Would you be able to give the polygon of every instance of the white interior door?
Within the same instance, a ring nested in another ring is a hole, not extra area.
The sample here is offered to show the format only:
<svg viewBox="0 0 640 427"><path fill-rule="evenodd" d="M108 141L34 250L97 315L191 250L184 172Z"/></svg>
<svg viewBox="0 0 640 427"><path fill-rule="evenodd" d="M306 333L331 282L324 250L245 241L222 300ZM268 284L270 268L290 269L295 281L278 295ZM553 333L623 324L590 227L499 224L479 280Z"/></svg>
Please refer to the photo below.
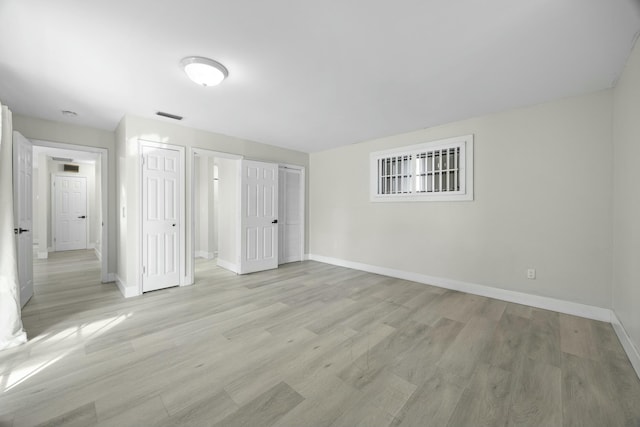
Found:
<svg viewBox="0 0 640 427"><path fill-rule="evenodd" d="M86 177L61 175L56 175L54 181L54 222L55 226L54 231L54 247L56 251L87 249L87 186Z"/></svg>
<svg viewBox="0 0 640 427"><path fill-rule="evenodd" d="M20 301L22 308L33 295L33 237L32 174L32 143L18 132L14 132L13 138L14 202L17 252L18 276L20 284Z"/></svg>
<svg viewBox="0 0 640 427"><path fill-rule="evenodd" d="M143 162L142 169L142 259L143 264L142 289L145 292L179 285L180 277L180 266L179 262L180 242L179 206L181 186L180 153L176 150L146 146L142 145Z"/></svg>
<svg viewBox="0 0 640 427"><path fill-rule="evenodd" d="M278 165L274 164L246 160L242 160L241 175L241 241L240 274L277 268L278 264Z"/></svg>
<svg viewBox="0 0 640 427"><path fill-rule="evenodd" d="M304 217L303 193L304 181L302 170L281 166L279 169L279 264L298 261L302 261L303 257Z"/></svg>

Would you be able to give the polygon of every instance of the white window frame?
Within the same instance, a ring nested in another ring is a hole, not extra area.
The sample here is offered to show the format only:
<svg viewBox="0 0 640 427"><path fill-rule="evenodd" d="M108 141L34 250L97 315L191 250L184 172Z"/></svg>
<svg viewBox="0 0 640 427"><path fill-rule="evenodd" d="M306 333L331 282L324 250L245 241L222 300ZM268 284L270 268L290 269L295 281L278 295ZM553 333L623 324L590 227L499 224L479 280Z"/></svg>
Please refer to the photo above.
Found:
<svg viewBox="0 0 640 427"><path fill-rule="evenodd" d="M374 152L370 153L370 201L375 202L422 201L473 201L473 134L439 140L392 149ZM459 161L455 172L459 177L459 190L453 191L416 192L416 188L418 184L418 177L416 159L419 155L440 150L453 149L460 148ZM400 193L389 194L379 194L379 190L381 179L378 166L379 160L391 158L391 157L400 158L408 157L409 169L410 173L402 178L405 185Z"/></svg>

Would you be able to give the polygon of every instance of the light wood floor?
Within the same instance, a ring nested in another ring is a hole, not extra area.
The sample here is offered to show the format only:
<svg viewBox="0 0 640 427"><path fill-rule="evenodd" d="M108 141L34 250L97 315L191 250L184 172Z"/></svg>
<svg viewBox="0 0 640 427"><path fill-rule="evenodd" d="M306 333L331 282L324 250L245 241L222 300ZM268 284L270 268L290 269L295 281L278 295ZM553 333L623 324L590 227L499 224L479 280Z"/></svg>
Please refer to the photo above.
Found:
<svg viewBox="0 0 640 427"><path fill-rule="evenodd" d="M314 262L288 264L273 271L239 277L199 260L196 286L158 291L124 300L114 284L99 284L99 264L90 251L52 253L50 260L35 263L36 293L22 315L30 340L26 345L0 353L0 426L66 425L73 426L350 426L640 426L640 383L609 324Z"/></svg>

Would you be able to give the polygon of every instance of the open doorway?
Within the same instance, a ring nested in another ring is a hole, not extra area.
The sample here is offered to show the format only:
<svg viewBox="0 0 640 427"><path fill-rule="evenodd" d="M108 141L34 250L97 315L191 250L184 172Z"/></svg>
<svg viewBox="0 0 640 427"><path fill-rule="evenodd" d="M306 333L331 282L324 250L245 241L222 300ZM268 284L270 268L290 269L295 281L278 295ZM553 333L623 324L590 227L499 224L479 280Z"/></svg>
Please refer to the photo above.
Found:
<svg viewBox="0 0 640 427"><path fill-rule="evenodd" d="M198 270L203 271L215 266L240 274L274 268L280 264L304 260L305 169L301 166L259 162L246 160L241 156L201 149L192 149L192 226L193 279L197 281ZM267 258L266 251L274 261L273 267L252 269L249 263ZM270 227L260 231L255 224L245 227L248 217L265 219ZM267 175L271 177L269 190L262 181L256 186L251 181ZM257 186L263 187L265 193L261 196L260 190ZM265 236L271 236L270 245Z"/></svg>
<svg viewBox="0 0 640 427"><path fill-rule="evenodd" d="M220 267L235 273L239 272L238 254L239 181L240 175L239 171L241 156L201 149L196 149L192 151L193 213L193 247L194 265L193 278L197 281L198 270L195 265L208 268L214 266Z"/></svg>
<svg viewBox="0 0 640 427"><path fill-rule="evenodd" d="M279 195L279 207L278 211L279 221L279 245L278 264L281 264L300 261L304 260L305 228L305 167L294 165L280 165L279 167L279 183L278 187Z"/></svg>
<svg viewBox="0 0 640 427"><path fill-rule="evenodd" d="M92 251L100 264L100 281L104 283L109 282L107 227L108 222L107 185L107 149L37 140L31 140L33 144L33 216L34 258L47 259L50 253L72 250ZM82 185L84 198L80 200L66 190L72 185Z"/></svg>

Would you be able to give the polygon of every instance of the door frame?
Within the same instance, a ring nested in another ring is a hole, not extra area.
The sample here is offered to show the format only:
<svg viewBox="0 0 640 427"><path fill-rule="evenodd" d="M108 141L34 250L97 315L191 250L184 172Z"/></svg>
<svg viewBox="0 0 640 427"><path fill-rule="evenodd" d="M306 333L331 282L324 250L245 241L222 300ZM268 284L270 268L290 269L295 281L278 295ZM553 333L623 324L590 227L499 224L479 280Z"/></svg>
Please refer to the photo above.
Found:
<svg viewBox="0 0 640 427"><path fill-rule="evenodd" d="M51 206L51 225L50 223L52 237L56 240L56 218L57 220L56 211L56 189L55 182L58 177L76 177L85 179L85 208L87 221L85 221L85 249L89 249L90 231L90 221L91 221L89 213L90 212L88 192L88 181L86 176L79 176L73 173L55 172L51 174L50 184ZM56 250L55 240L52 243L54 253Z"/></svg>
<svg viewBox="0 0 640 427"><path fill-rule="evenodd" d="M186 264L186 215L185 211L186 205L186 172L185 147L177 145L156 142L142 139L138 139L139 167L139 244L138 258L139 260L138 271L138 295L143 295L143 270L142 266L144 237L143 230L143 225L144 219L142 213L142 207L144 202L143 181L143 169L142 165L143 157L143 147L166 149L178 151L181 170L179 174L179 181L178 185L179 193L179 230L178 235L180 240L179 245L179 286L185 286L191 284L188 280Z"/></svg>
<svg viewBox="0 0 640 427"><path fill-rule="evenodd" d="M99 155L101 166L101 203L102 217L101 256L101 282L106 283L115 281L113 275L109 273L108 269L110 258L110 248L112 244L109 240L109 223L111 219L109 212L108 193L109 195L108 154L108 149L103 148L42 140L28 138L32 142L34 146L39 146L94 153Z"/></svg>
<svg viewBox="0 0 640 427"><path fill-rule="evenodd" d="M301 253L301 261L305 261L305 255L306 235L305 231L306 223L305 219L306 217L306 202L305 198L306 194L306 172L305 167L300 165L288 164L281 163L277 165L280 167L290 169L299 170L301 174L302 185L301 186L300 191L301 219L300 230L302 239L301 240L300 255ZM278 216L281 216L280 211Z"/></svg>
<svg viewBox="0 0 640 427"><path fill-rule="evenodd" d="M192 147L190 150L190 164L191 162L190 173L191 183L189 191L190 201L189 205L190 209L191 228L190 232L191 242L191 256L189 257L190 263L188 283L193 284L195 280L195 207L195 192L196 188L195 181L195 160L196 156L223 158L233 160L242 160L245 156L206 149ZM240 227L238 225L236 232L236 259L238 258L241 235ZM240 197L237 197L238 213L240 204ZM239 195L240 189L240 183L238 179L238 186L237 190ZM240 177L241 171L238 167L238 178Z"/></svg>

